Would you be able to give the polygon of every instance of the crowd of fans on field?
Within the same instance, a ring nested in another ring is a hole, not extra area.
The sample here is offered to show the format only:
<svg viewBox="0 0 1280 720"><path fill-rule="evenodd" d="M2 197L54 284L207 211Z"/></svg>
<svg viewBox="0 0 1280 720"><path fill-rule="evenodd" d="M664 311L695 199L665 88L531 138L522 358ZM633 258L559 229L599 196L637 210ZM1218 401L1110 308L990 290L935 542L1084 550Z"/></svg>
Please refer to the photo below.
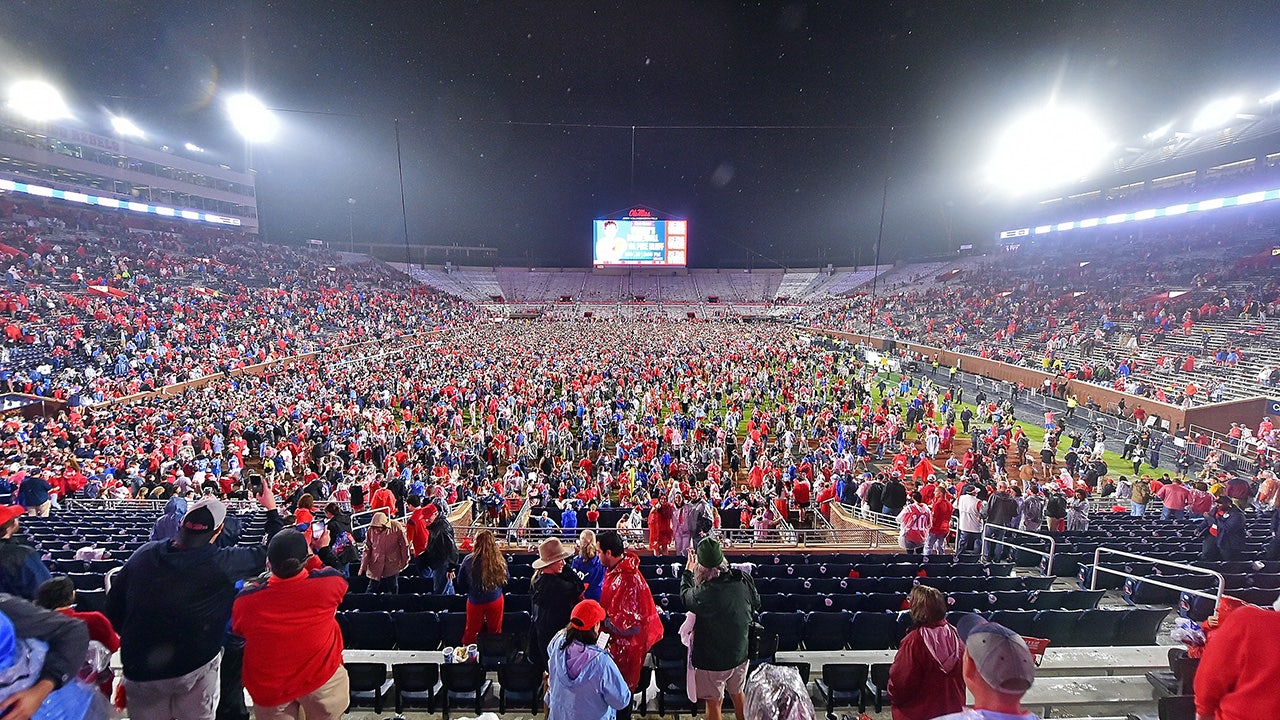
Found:
<svg viewBox="0 0 1280 720"><path fill-rule="evenodd" d="M549 544L584 530L601 531L598 550L584 537L585 562L566 565L601 582L600 609L564 601L550 625L583 631L553 636L544 649L553 678L603 661L584 652L604 626L626 688L636 690L639 658L657 639L632 545L686 558L685 593L712 582L750 583L707 539L733 528L767 541L783 526L824 527L836 503L894 516L905 549L932 554L973 550L983 522L1039 529L1086 529L1098 497L1139 515L1153 496L1190 541L1203 530L1206 557L1239 558L1244 514L1275 509L1278 490L1269 454L1250 477L1222 473L1211 461L1195 478L1186 449L1161 456L1161 436L1106 437L1101 427L1074 432L1056 417L1018 417L1007 398L967 392L946 367L899 374L802 337L786 325L647 320L491 322L465 304L408 287L376 266L344 266L334 257L271 248L216 234L197 239L109 224L117 218L46 215L32 223L6 207L4 244L15 250L6 345L9 388L105 399L309 350L377 339L371 348L211 379L171 395L100 407L73 403L55 417L27 420L13 413L0 423L0 442L10 463L0 482L25 512L42 516L72 497L172 500L155 542L129 558L106 613L121 633L127 696L134 717L213 717L226 623L243 636L246 686L262 706L304 706L308 717L329 717L346 696L337 625L314 625L338 607L351 573L364 574L374 591L396 592L396 577L406 572L430 576L436 591L468 594L468 636L500 630L505 566L495 548L504 531L476 534L469 558L459 565L444 515L455 502L471 500L495 530L526 504L536 509L534 533L548 536L538 569L563 574L568 551ZM987 305L1017 278L993 269L958 298L953 285L895 292L875 309L887 326L957 347L984 328L1015 337L1077 322L1080 336L1093 314L1118 311L1125 291L1104 291L1089 308L1055 305L1051 288L1068 280L1046 268L1016 285L1017 300ZM254 499L267 511L268 547L219 547L230 499ZM737 635L715 643L735 650L724 664L693 646L692 666L706 671L698 696L742 695ZM305 671L280 677L293 623L307 621L315 647ZM362 555L356 553L350 512L374 511ZM15 514L6 519L2 553L21 554ZM233 582L263 572L269 558L271 575L236 598ZM11 357L23 348L40 348L42 364ZM746 589L734 604L745 619L754 611ZM1252 434L1274 447L1276 430L1267 423ZM1125 468L1108 467L1104 451L1122 452ZM717 638L720 631L695 622L691 634ZM194 626L212 630L186 638L173 633ZM1044 430L1036 444L1019 420ZM617 687L606 703L616 708L626 693ZM854 322L833 310L827 323ZM48 695L66 682L50 677Z"/></svg>

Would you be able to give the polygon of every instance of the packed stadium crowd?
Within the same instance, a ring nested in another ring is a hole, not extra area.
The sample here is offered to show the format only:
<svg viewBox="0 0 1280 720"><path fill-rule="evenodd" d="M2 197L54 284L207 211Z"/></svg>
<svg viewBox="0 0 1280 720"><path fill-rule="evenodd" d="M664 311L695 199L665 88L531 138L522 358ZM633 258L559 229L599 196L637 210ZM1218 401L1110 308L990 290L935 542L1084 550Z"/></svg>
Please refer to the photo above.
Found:
<svg viewBox="0 0 1280 720"><path fill-rule="evenodd" d="M98 403L284 357L427 331L475 313L470 306L413 284L377 263L347 264L330 253L295 251L250 240L241 234L167 226L160 223L53 206L20 205L7 201L0 203L0 254L7 269L0 304L4 317L3 371L0 375L0 389L84 403Z"/></svg>
<svg viewBox="0 0 1280 720"><path fill-rule="evenodd" d="M1280 383L1280 368L1266 351L1276 337L1266 322L1280 311L1280 285L1275 280L1267 234L1257 226L1235 225L1221 228L1120 238L1110 234L1072 239L1069 249L1028 246L1014 248L993 259L971 263L960 273L896 283L890 279L878 294L864 293L815 311L813 321L820 326L840 330L878 334L1034 368L1183 407L1239 397L1239 388L1268 388Z"/></svg>
<svg viewBox="0 0 1280 720"><path fill-rule="evenodd" d="M1119 436L1020 408L1007 396L965 389L957 370L923 363L897 372L774 323L551 319L498 322L463 302L417 287L376 264L347 264L339 256L266 246L222 233L174 232L108 215L8 203L0 205L1 252L8 253L3 379L8 390L70 401L52 417L5 416L0 428L7 464L0 487L19 509L6 510L0 568L5 591L35 599L49 571L14 539L18 513L46 516L76 499L167 500L153 543L127 561L106 613L120 631L130 717L212 717L224 627L258 640L245 653L246 684L267 718L269 705L302 704L309 717L328 717L346 697L337 629L324 622L307 642L329 642L303 674L317 683L301 692L271 670L287 640L291 625L261 622L305 605L312 623L341 602L348 577L365 576L374 592L395 592L401 572L430 577L435 592L467 594L467 636L502 628L503 540L543 539L535 569L560 576L572 552L559 544L588 530L569 569L599 581L601 605L578 605L582 590L568 574L566 597L544 637L552 703L572 702L563 673L608 672L604 657L587 650L605 630L617 672L606 704L626 714L645 653L663 633L629 545L686 559L681 593L695 616L731 595L736 618L748 618L759 608L749 574L728 565L721 546L777 539L782 528L830 528L833 514L869 518L895 528L905 552L1008 559L1005 545L980 543L984 525L1083 532L1098 511L1142 516L1151 504L1208 560L1280 558L1280 541L1252 557L1243 518L1274 511L1279 497L1274 453L1260 452L1252 473L1231 473L1210 457L1201 464L1155 429ZM1124 317L1142 348L1221 313L1275 318L1276 284L1264 279L1254 292L1161 300L1123 280L1138 272L1155 284L1218 284L1199 255L1114 266L1144 245L1102 250L1088 275L1046 262L1024 270L981 267L954 281L897 289L820 310L816 322L829 328L862 330L869 315L895 336L1045 367L1096 381L1141 383L1109 320ZM727 667L691 645L699 698L742 695L746 637L693 620L694 632L733 650ZM231 500L255 500L266 513L269 546L215 549ZM180 661L154 651L164 645L152 619L166 612L203 631ZM468 528L460 565L445 515L467 499L494 533ZM1280 446L1276 428L1267 420L1247 432L1259 448ZM994 665L973 672L991 683L1031 681ZM265 570L274 575L235 600L233 581ZM215 578L188 585L201 562L218 566ZM974 623L963 637L993 634L1017 645L1001 630ZM191 380L206 380L114 404L107 402ZM1057 351L1091 344L1098 349L1067 361ZM964 692L953 685L942 711L957 711ZM942 628L922 596L919 622ZM330 521L323 534L307 535L313 517ZM1225 339L1213 346L1238 358L1243 350ZM502 530L527 507L527 527ZM372 513L367 527L353 527L352 513ZM50 677L48 692L67 683L66 674ZM736 588L700 591L716 581Z"/></svg>

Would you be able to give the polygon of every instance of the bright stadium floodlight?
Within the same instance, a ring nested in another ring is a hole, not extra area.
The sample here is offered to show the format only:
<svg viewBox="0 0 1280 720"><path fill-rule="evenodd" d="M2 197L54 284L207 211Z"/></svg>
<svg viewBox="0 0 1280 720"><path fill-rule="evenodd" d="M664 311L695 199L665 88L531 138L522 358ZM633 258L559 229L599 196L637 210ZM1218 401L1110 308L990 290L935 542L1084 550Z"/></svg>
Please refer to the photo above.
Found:
<svg viewBox="0 0 1280 720"><path fill-rule="evenodd" d="M226 107L233 126L248 142L263 142L271 140L278 130L279 122L276 116L258 99L245 93L241 93L229 97L226 102Z"/></svg>
<svg viewBox="0 0 1280 720"><path fill-rule="evenodd" d="M185 142L184 147L187 151L195 153L201 153L205 152L204 148L190 142Z"/></svg>
<svg viewBox="0 0 1280 720"><path fill-rule="evenodd" d="M1278 102L1280 102L1280 89L1263 98L1258 102L1265 105L1273 105Z"/></svg>
<svg viewBox="0 0 1280 720"><path fill-rule="evenodd" d="M129 119L121 116L111 116L110 120L112 127L116 134L123 136L130 137L144 138L146 136L139 127Z"/></svg>
<svg viewBox="0 0 1280 720"><path fill-rule="evenodd" d="M1171 122L1165 124L1153 131L1146 134L1144 138L1147 142L1152 142L1165 139L1170 133L1173 128L1173 123Z"/></svg>
<svg viewBox="0 0 1280 720"><path fill-rule="evenodd" d="M30 119L38 121L56 120L71 117L71 113L59 91L51 85L42 81L29 80L16 83L10 87L8 107Z"/></svg>
<svg viewBox="0 0 1280 720"><path fill-rule="evenodd" d="M1000 139L988 171L990 180L1015 193L1035 192L1083 178L1098 167L1112 147L1097 124L1082 110L1051 105L1020 118L1008 127Z"/></svg>
<svg viewBox="0 0 1280 720"><path fill-rule="evenodd" d="M1241 98L1236 96L1217 100L1207 105L1195 118L1192 129L1198 132L1215 129L1227 124L1237 115L1243 104Z"/></svg>

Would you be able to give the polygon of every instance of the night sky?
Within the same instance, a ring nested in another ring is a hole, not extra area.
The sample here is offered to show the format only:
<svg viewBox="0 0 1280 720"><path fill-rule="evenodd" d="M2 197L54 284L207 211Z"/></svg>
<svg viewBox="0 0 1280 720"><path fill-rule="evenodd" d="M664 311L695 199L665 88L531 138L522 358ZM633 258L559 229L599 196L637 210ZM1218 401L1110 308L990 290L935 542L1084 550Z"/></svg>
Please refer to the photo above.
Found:
<svg viewBox="0 0 1280 720"><path fill-rule="evenodd" d="M1007 202L981 186L980 171L1000 123L1054 95L1091 106L1122 145L1174 118L1187 118L1209 99L1238 90L1252 101L1280 88L1280 3L1124 2L715 2L704 0L625 2L333 2L6 0L0 4L0 83L38 74L60 86L86 129L104 132L103 108L132 117L156 145L195 142L215 161L257 168L262 218L268 241L298 243L313 237L345 245L353 218L357 242L403 242L393 117L399 118L411 243L495 245L502 264L590 265L590 220L639 204L689 219L691 267L871 263L885 178L890 176L884 258L941 253L993 233ZM271 107L362 116L286 113L283 136L248 153L227 125L220 98L241 88L253 91Z"/></svg>

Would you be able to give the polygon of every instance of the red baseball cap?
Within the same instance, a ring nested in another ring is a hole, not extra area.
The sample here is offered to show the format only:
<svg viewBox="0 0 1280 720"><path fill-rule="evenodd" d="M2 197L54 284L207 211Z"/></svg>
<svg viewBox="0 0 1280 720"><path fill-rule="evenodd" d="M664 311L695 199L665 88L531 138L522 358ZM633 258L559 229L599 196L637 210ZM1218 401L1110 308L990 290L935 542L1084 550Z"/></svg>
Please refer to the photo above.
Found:
<svg viewBox="0 0 1280 720"><path fill-rule="evenodd" d="M4 525L16 517L24 515L27 509L19 505L0 505L0 525Z"/></svg>
<svg viewBox="0 0 1280 720"><path fill-rule="evenodd" d="M571 624L575 627L585 629L593 628L606 618L606 610L595 600L587 599L578 603L571 612Z"/></svg>

